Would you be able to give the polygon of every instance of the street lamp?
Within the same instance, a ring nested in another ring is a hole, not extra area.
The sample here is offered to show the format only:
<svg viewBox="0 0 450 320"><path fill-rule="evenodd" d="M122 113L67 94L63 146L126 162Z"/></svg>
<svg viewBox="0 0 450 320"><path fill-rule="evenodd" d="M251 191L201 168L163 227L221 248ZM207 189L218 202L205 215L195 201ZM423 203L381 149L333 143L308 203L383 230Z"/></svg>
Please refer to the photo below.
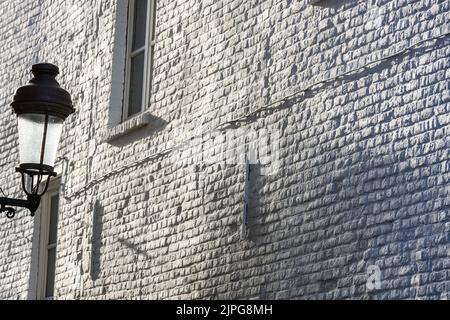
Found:
<svg viewBox="0 0 450 320"><path fill-rule="evenodd" d="M54 166L58 145L64 120L76 110L72 107L71 95L59 86L55 78L59 73L58 66L46 63L32 65L33 77L28 84L18 89L11 105L18 118L19 150L20 163L16 170L21 173L23 190L27 196L26 200L6 198L0 198L0 212L6 212L7 218L13 218L16 210L10 206L28 208L32 217L39 206L41 197L47 190L51 177L55 177Z"/></svg>

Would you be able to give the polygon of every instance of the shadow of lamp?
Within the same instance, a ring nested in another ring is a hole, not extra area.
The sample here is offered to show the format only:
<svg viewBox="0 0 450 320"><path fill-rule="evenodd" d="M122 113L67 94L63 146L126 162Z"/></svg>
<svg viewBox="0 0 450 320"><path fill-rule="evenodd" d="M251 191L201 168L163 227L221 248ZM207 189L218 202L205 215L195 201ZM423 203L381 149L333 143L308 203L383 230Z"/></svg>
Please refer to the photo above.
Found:
<svg viewBox="0 0 450 320"><path fill-rule="evenodd" d="M55 78L59 73L58 66L46 63L34 64L31 71L34 77L30 80L28 84L18 89L11 105L18 118L19 150L20 163L16 170L22 176L22 188L26 195L26 200L8 198L4 197L0 198L0 213L5 212L8 218L13 218L15 214L15 206L29 209L33 217L39 206L41 198L47 190L51 177L57 176L54 170L54 163L64 120L75 111L72 105L70 94L59 85Z"/></svg>

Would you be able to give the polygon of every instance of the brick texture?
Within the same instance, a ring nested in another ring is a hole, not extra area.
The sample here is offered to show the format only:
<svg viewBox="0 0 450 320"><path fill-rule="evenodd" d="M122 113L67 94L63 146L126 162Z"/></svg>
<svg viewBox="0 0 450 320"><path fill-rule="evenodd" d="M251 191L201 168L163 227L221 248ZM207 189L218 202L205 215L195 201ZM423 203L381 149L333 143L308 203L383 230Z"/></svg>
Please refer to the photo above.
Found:
<svg viewBox="0 0 450 320"><path fill-rule="evenodd" d="M178 299L182 298L341 299L444 299L450 295L450 189L449 185L450 73L449 0L324 0L320 1L278 0L226 1L158 0L153 85L148 124L113 141L103 138L111 132L111 116L121 105L113 101L120 90L120 77L115 77L123 50L119 28L124 19L115 0L4 0L0 2L0 185L8 196L22 197L18 176L13 172L18 163L17 122L9 105L16 89L28 81L31 64L47 60L61 68L60 84L70 91L77 111L65 123L57 167L62 176L55 291L56 299ZM235 118L234 128L257 132L263 129L279 132L279 169L270 175L263 174L264 164L252 164L249 192L248 238L241 238L245 166L241 162L203 161L228 148L226 139L209 140L202 132L229 124ZM0 299L32 299L33 247L37 241L36 222L23 210L12 220L0 216ZM379 267L381 284L375 290L368 290L369 266ZM201 137L177 149L184 135L198 130Z"/></svg>

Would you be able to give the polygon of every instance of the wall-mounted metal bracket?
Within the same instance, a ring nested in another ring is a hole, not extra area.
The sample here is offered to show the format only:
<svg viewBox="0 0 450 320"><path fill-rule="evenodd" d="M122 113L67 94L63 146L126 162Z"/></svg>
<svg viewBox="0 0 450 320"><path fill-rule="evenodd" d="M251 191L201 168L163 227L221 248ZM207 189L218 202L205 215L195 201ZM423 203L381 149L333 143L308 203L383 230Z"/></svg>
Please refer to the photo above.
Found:
<svg viewBox="0 0 450 320"><path fill-rule="evenodd" d="M40 204L40 196L36 195L28 195L26 200L16 199L1 197L0 200L0 213L6 212L6 216L11 219L14 218L16 211L13 207L20 207L29 209L33 217Z"/></svg>
<svg viewBox="0 0 450 320"><path fill-rule="evenodd" d="M241 239L247 239L249 234L248 221L249 202L250 190L250 179L251 167L250 163L248 159L246 159L245 168L244 192L243 201L243 213L242 217L241 234Z"/></svg>

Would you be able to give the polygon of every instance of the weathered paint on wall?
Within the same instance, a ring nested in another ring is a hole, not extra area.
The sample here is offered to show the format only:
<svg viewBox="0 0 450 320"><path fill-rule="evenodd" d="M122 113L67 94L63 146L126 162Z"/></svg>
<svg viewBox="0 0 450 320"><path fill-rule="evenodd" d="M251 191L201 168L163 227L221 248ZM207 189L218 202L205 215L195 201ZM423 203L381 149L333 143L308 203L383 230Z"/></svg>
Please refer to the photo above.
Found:
<svg viewBox="0 0 450 320"><path fill-rule="evenodd" d="M13 171L18 161L16 120L9 105L15 90L28 81L31 64L44 61L56 64L61 68L60 84L70 91L77 111L65 124L57 168L62 176L56 275L56 298L152 298L278 298L446 298L450 292L449 233L449 154L450 2L446 0L320 1L314 4L296 0L227 1L159 0L152 99L147 114L140 119L117 126L121 107L125 1L87 0L0 1L0 185L9 196L21 197L19 178ZM34 298L39 217L33 220L22 210L13 221L0 217L0 299ZM267 139L267 132L278 134L273 161L253 164L250 175L247 238L241 238L245 167L241 161L216 162L217 156L239 144L235 132L254 133L253 140ZM370 286L372 270L379 270L379 286ZM110 139L137 126L141 128Z"/></svg>

